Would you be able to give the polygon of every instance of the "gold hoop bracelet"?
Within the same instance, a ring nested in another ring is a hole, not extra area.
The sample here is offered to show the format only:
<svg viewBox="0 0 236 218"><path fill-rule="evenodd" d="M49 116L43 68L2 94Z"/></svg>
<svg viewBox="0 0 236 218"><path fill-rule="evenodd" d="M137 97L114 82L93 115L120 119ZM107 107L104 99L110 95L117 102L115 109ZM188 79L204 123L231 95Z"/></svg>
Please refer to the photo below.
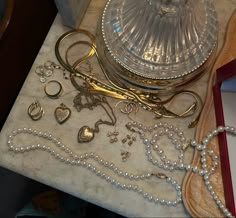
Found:
<svg viewBox="0 0 236 218"><path fill-rule="evenodd" d="M52 80L48 82L44 87L44 91L46 95L50 98L55 99L59 98L63 91L63 88L61 83L56 80ZM50 92L49 89L50 84L56 84L57 87L58 85L58 90L55 92Z"/></svg>

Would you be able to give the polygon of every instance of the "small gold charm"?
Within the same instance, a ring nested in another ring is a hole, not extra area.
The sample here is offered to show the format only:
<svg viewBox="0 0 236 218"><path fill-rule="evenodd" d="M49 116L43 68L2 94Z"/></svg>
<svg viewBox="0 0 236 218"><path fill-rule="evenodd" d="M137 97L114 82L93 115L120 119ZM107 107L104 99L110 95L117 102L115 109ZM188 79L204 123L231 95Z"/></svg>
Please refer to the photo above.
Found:
<svg viewBox="0 0 236 218"><path fill-rule="evenodd" d="M54 114L56 119L59 124L62 124L63 123L70 117L71 113L70 107L69 109L65 104L64 106L63 102L61 105L60 103L60 106L56 108Z"/></svg>
<svg viewBox="0 0 236 218"><path fill-rule="evenodd" d="M84 127L81 127L78 133L78 135L77 139L79 143L84 143L92 141L94 137L94 130L91 128L87 126L82 126Z"/></svg>

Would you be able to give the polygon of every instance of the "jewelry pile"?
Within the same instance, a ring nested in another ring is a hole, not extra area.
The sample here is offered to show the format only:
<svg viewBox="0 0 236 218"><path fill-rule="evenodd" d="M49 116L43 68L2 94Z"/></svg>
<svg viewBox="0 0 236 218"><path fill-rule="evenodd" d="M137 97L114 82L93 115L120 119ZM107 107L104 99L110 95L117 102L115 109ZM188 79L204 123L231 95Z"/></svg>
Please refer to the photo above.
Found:
<svg viewBox="0 0 236 218"><path fill-rule="evenodd" d="M99 131L99 126L103 124L113 126L116 124L117 120L112 108L104 96L104 95L122 100L115 105L115 107L122 103L123 108L119 109L121 113L128 116L133 112L137 113L140 107L146 110L154 113L155 118L185 118L197 114L188 127L191 128L196 125L200 116L202 105L201 97L195 92L183 90L176 93L170 97L164 100L153 94L137 93L113 83L103 68L96 49L95 37L89 32L85 30L74 30L62 35L58 40L55 47L56 56L62 67L49 61L42 66L36 68L36 74L40 76L40 82L46 82L46 77L50 77L53 73L53 69L59 69L63 71L63 75L65 79L69 79L74 87L78 92L73 101L75 109L79 112L85 108L92 110L97 106L101 106L109 119L105 120L100 119L95 122L93 128L85 125L80 128L78 132L77 139L78 143L87 143L93 140L95 136ZM182 193L181 186L172 178L161 172L146 172L142 174L137 174L134 172L127 172L116 167L114 163L109 162L93 152L81 154L76 153L63 144L59 139L48 133L28 128L23 128L13 131L8 140L9 150L18 153L40 150L46 151L56 159L66 164L74 166L83 167L89 170L116 187L125 190L130 190L136 192L149 201L158 204L169 206L175 206L182 201ZM160 122L152 126L148 127L134 121L126 124L127 130L131 132L124 137L121 142L130 146L140 138L145 147L145 155L152 166L168 173L175 171L191 171L202 177L207 189L221 211L228 217L233 216L220 200L211 183L210 178L214 173L219 164L219 159L213 150L209 150L207 146L210 140L215 136L224 131L236 136L236 130L232 127L219 127L211 132L202 140L201 145L194 140L189 141L185 138L184 133L172 125ZM171 186L176 193L175 199L164 199L160 196L146 192L141 186L132 184L132 181L139 182L147 180L152 178L156 178L164 181ZM191 105L185 108L183 112L177 113L167 109L165 105L169 103L180 95L188 95L195 100ZM51 145L39 144L34 144L23 146L19 146L13 142L16 136L21 134L27 134L39 138L43 138L49 141ZM44 91L47 97L54 99L59 98L63 92L62 84L56 80L50 80L44 87ZM61 55L59 49L61 42L71 35L75 35L79 33L89 37L90 42L84 41L78 41L70 45L65 52L65 61ZM90 49L88 54L71 64L68 54L75 45L86 45ZM201 167L191 165L185 162L185 150L191 146L198 152L201 157ZM55 109L54 116L59 124L63 123L71 116L71 110L63 104ZM86 60L95 55L99 65L106 79L106 84L103 80L97 79L92 71L92 65ZM34 103L29 107L28 113L32 120L39 120L42 116L44 111L40 105ZM168 157L161 142L163 136L175 151L176 159ZM118 131L107 133L110 143L118 143ZM127 151L121 151L121 158L124 163L130 157L131 153ZM76 78L81 78L84 82L82 85L77 82ZM102 172L102 168L109 170L110 174ZM127 182L123 183L118 178L127 179ZM34 113L39 107L39 112ZM92 165L96 162L96 166Z"/></svg>
<svg viewBox="0 0 236 218"><path fill-rule="evenodd" d="M29 152L36 150L42 150L49 153L56 159L64 163L69 165L83 167L89 170L116 187L122 189L135 191L149 201L158 204L170 206L175 206L182 201L182 195L181 186L172 178L162 173L151 172L140 174L136 174L133 172L126 172L116 167L114 163L108 162L98 155L94 153L90 153L78 154L72 151L57 138L48 133L25 128L15 130L9 135L7 143L10 151L17 153ZM150 127L146 127L136 122L129 122L126 126L129 130L138 134L142 140L145 146L147 159L155 166L167 171L182 170L197 173L203 178L205 185L221 211L223 212L226 217L232 217L232 215L223 204L214 190L210 180L210 177L214 172L218 164L218 156L211 150L207 150L207 146L212 138L222 132L225 131L236 136L236 128L227 126L225 127L219 127L215 130L212 131L203 139L201 145L194 140L191 141L191 146L197 150L201 156L201 170L196 166L184 163L184 154L182 150L183 144L187 142L182 131L171 125L159 123ZM163 179L176 191L176 198L173 200L165 199L161 199L157 196L146 192L139 186L128 183L133 180L140 181L150 179L151 177L155 177L159 179ZM20 146L14 143L13 142L16 136L21 134L26 134L31 135L34 137L43 138L53 143L55 147L60 149L61 153L58 152L51 146L41 144ZM164 151L157 142L160 136L167 136L175 147L179 153L178 160L172 162L165 156ZM110 175L104 173L97 167L88 162L89 159L94 160L99 165L108 169L119 177L123 177L129 181L126 183L122 183L115 179ZM160 158L160 161L154 158L153 153L157 153ZM146 137L147 132L152 134L151 140ZM211 158L211 166L207 164L207 159Z"/></svg>

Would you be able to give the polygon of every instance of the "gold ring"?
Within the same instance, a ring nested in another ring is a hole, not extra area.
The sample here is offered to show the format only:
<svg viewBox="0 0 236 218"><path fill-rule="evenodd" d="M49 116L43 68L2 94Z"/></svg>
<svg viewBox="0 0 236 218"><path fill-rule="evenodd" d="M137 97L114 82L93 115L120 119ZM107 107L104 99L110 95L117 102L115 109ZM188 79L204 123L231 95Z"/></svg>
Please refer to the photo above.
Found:
<svg viewBox="0 0 236 218"><path fill-rule="evenodd" d="M50 98L56 99L59 98L60 95L62 94L63 90L61 83L56 80L52 80L48 82L44 87L44 91L46 95ZM50 87L48 86L53 86L56 85L56 87L52 88L54 87Z"/></svg>
<svg viewBox="0 0 236 218"><path fill-rule="evenodd" d="M31 104L28 108L28 115L29 115L31 119L35 121L40 119L43 116L44 112L44 111L39 102L39 101L36 100L36 101Z"/></svg>

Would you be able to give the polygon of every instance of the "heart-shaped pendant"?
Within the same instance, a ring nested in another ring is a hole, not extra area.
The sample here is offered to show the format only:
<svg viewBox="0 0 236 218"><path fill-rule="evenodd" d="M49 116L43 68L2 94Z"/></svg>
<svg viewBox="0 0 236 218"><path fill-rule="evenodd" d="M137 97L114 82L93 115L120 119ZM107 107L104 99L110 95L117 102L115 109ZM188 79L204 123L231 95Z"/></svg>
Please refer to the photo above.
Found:
<svg viewBox="0 0 236 218"><path fill-rule="evenodd" d="M60 106L56 108L54 114L56 119L59 124L61 124L65 122L70 116L71 115L71 111L67 106L62 103L61 105L60 103Z"/></svg>
<svg viewBox="0 0 236 218"><path fill-rule="evenodd" d="M77 139L79 143L84 143L92 141L94 137L94 130L91 128L87 126L82 126L84 127L81 127L78 133L78 135Z"/></svg>

